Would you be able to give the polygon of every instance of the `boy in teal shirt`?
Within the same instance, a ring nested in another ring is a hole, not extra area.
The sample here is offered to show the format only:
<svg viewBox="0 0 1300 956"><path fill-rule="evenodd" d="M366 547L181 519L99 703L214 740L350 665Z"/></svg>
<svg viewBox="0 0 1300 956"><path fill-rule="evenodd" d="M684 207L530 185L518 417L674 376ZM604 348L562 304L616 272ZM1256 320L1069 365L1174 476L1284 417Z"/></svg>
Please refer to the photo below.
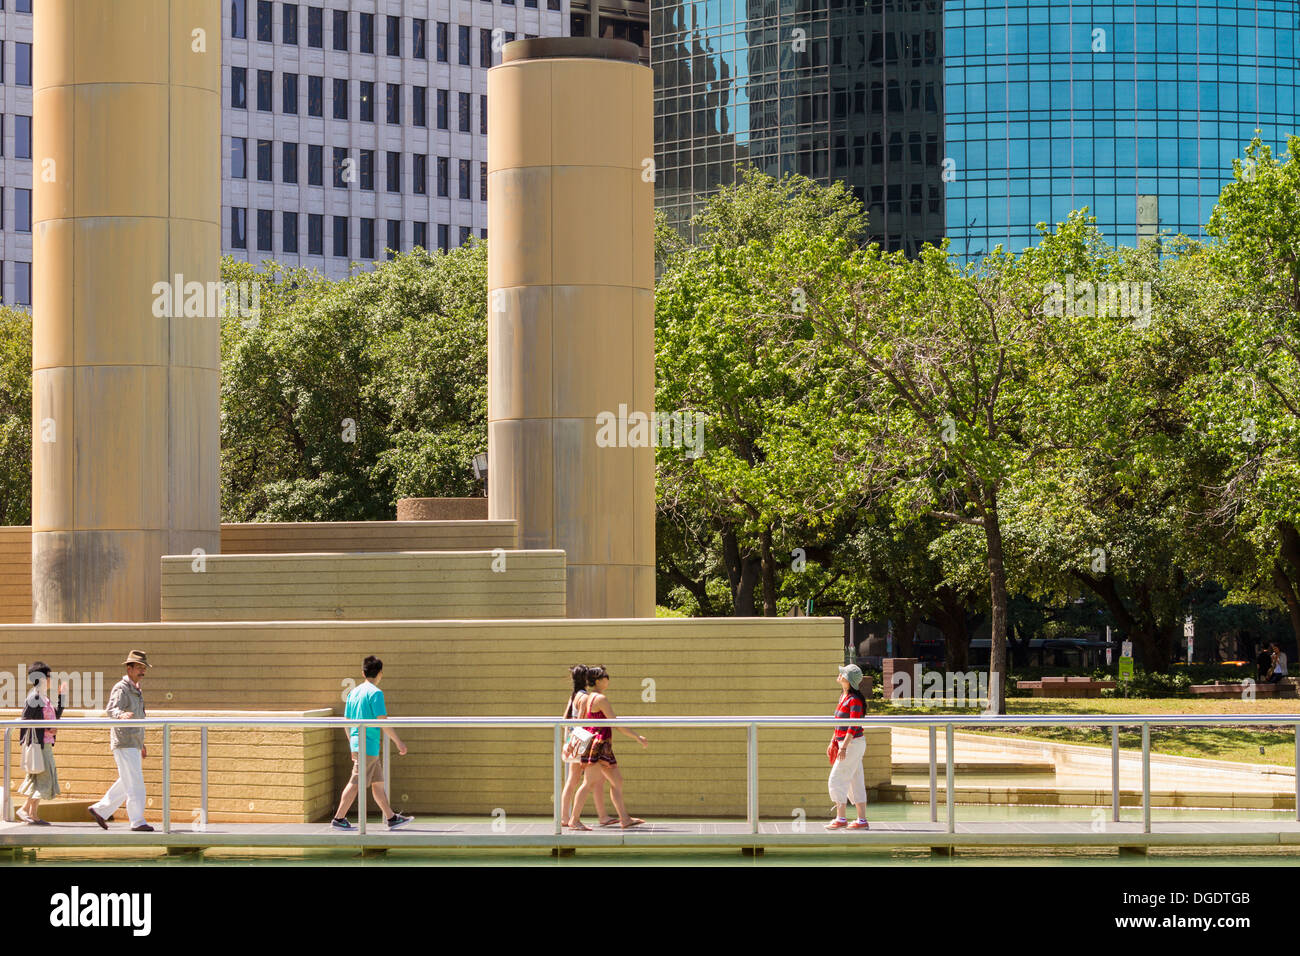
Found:
<svg viewBox="0 0 1300 956"><path fill-rule="evenodd" d="M345 717L366 720L387 717L383 692L379 688L383 673L383 661L372 655L364 659L363 670L366 680L351 691L346 700ZM370 786L376 803L383 813L389 829L393 830L413 821L413 817L395 813L388 801L382 774L382 760L380 754L381 728L365 728L365 741L367 760L367 782ZM352 727L348 731L353 764L352 775L342 794L339 806L332 823L333 829L350 830L354 828L347 818L347 814L357 796L359 787L358 728ZM395 732L383 727L383 732L391 738L401 755L407 754L407 748Z"/></svg>

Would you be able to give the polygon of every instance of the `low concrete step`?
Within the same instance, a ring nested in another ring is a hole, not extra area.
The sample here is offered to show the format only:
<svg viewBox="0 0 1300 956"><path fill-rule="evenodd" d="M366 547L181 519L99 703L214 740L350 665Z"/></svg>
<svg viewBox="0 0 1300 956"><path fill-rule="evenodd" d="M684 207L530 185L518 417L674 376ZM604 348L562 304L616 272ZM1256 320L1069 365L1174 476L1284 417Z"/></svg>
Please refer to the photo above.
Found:
<svg viewBox="0 0 1300 956"><path fill-rule="evenodd" d="M1055 774L1055 765L1052 760L1007 762L989 761L958 761L954 764L955 772L965 775L972 774L991 774L1001 776L1023 774ZM921 761L906 760L892 762L891 769L893 774L929 774L929 759ZM937 772L942 776L945 772L946 764L940 758L936 765Z"/></svg>
<svg viewBox="0 0 1300 956"><path fill-rule="evenodd" d="M52 800L41 800L39 807L40 817L53 823L86 822L90 820L88 809L96 801L90 798L82 799L56 798ZM12 806L15 812L25 804L27 797L14 792L11 796Z"/></svg>

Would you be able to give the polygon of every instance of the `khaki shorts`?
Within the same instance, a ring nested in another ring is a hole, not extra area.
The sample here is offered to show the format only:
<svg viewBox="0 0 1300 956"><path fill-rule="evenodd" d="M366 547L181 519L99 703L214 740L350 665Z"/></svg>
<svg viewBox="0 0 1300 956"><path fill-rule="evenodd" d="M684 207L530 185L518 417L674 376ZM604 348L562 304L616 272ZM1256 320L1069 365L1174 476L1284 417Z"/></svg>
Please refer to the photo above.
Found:
<svg viewBox="0 0 1300 956"><path fill-rule="evenodd" d="M382 767L382 755L367 755L367 785L383 784ZM349 784L357 784L359 777L359 762L357 753L352 752L352 770Z"/></svg>

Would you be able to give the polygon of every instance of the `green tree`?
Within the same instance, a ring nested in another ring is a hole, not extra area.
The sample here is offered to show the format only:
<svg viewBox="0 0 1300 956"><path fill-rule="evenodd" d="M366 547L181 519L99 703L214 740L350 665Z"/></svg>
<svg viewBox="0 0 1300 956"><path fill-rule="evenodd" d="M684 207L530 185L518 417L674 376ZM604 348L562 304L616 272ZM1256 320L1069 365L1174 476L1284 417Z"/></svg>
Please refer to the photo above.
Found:
<svg viewBox="0 0 1300 956"><path fill-rule="evenodd" d="M26 525L31 523L32 387L32 323L29 311L0 306L0 525Z"/></svg>

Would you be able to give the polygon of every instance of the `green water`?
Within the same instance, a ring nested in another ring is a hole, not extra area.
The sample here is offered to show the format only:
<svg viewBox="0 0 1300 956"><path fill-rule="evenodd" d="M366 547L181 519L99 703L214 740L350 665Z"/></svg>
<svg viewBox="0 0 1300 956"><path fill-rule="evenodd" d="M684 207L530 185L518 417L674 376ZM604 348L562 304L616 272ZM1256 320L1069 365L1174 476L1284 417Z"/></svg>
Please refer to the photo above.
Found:
<svg viewBox="0 0 1300 956"><path fill-rule="evenodd" d="M121 851L47 850L0 862L0 866L28 865L163 866L353 866L376 867L411 866L545 866L574 867L620 865L645 866L833 866L851 865L960 867L1009 865L1020 866L1293 866L1300 865L1300 848L1154 848L1148 856L1120 855L1111 848L1046 849L1034 848L959 849L953 857L931 856L927 849L870 849L848 846L841 848L770 848L760 857L744 857L739 850L627 849L579 848L574 856L556 858L548 850L430 849L392 850L383 855L363 857L354 850L253 851L212 849L201 858L165 856L161 850ZM969 805L957 807L958 822L1016 822L1094 820L1094 807L1029 807ZM1286 822L1296 820L1292 811L1152 809L1152 821L1197 821ZM868 816L874 822L921 822L929 820L929 805L885 803L870 806ZM1124 822L1141 822L1141 809L1125 808L1120 815ZM464 817L422 817L420 822L465 823ZM945 808L939 805L939 820L945 821ZM810 818L807 826L821 825ZM1109 820L1109 807L1102 810ZM536 819L516 822L546 822Z"/></svg>

